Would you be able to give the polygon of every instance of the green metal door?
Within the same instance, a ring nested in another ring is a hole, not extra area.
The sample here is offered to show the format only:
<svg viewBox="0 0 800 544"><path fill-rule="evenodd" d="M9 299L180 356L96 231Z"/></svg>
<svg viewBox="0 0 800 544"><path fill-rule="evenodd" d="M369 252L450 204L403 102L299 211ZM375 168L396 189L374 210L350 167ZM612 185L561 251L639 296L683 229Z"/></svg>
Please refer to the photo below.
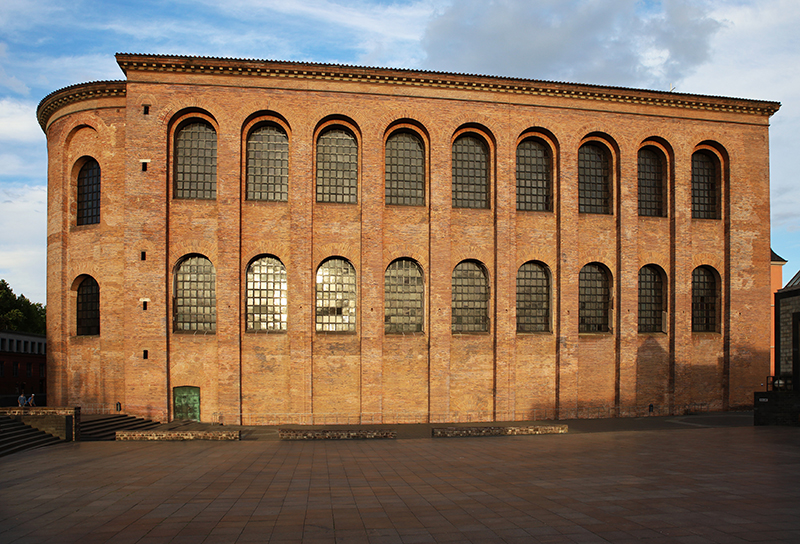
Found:
<svg viewBox="0 0 800 544"><path fill-rule="evenodd" d="M181 386L173 388L173 395L174 419L179 420L185 420L200 421L200 388L192 386Z"/></svg>

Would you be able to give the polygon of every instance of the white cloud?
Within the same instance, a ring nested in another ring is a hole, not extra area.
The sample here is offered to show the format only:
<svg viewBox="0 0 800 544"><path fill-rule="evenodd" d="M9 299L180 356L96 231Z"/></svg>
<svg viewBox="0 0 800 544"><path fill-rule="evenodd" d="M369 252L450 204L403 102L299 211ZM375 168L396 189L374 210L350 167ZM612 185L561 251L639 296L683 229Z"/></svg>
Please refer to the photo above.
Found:
<svg viewBox="0 0 800 544"><path fill-rule="evenodd" d="M0 142L44 142L44 135L36 120L36 103L29 101L23 101L10 98L0 98Z"/></svg>
<svg viewBox="0 0 800 544"><path fill-rule="evenodd" d="M0 231L3 235L0 239L0 276L7 281L17 295L22 294L34 302L46 302L46 225L47 191L45 186L10 185L0 185Z"/></svg>

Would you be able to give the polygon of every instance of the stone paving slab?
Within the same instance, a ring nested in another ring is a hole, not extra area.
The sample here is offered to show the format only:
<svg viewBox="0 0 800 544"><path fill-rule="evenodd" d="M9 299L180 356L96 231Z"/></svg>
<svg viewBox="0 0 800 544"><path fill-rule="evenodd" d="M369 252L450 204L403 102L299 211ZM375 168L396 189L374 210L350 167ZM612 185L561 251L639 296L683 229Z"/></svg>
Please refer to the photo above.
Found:
<svg viewBox="0 0 800 544"><path fill-rule="evenodd" d="M800 428L744 426L711 415L709 420L689 420L691 424L630 431L625 423L596 423L594 432L574 432L570 422L570 434L486 438L349 441L115 442L68 443L4 458L0 463L0 542L7 544L66 543L120 543L337 542L410 543L414 542L685 543L800 542Z"/></svg>

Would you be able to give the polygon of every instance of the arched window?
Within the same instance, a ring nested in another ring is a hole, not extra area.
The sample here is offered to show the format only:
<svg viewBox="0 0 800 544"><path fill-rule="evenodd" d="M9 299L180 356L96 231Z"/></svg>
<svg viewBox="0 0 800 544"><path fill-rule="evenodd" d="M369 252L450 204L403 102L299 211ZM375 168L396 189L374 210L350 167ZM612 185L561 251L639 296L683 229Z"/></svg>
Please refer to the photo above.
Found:
<svg viewBox="0 0 800 544"><path fill-rule="evenodd" d="M596 263L589 263L582 268L579 275L579 333L608 332L610 329L610 318L609 314L611 297L610 276L604 266Z"/></svg>
<svg viewBox="0 0 800 544"><path fill-rule="evenodd" d="M517 332L523 333L536 332L545 332L550 331L550 277L547 269L543 264L535 262L527 262L519 268L517 276L516 306Z"/></svg>
<svg viewBox="0 0 800 544"><path fill-rule="evenodd" d="M702 219L720 219L720 212L719 166L715 155L705 151L697 151L692 156L692 217Z"/></svg>
<svg viewBox="0 0 800 544"><path fill-rule="evenodd" d="M357 203L358 181L358 152L356 138L346 129L335 127L327 130L320 135L317 142L316 159L316 201L331 203Z"/></svg>
<svg viewBox="0 0 800 544"><path fill-rule="evenodd" d="M653 265L648 265L641 268L639 272L638 301L638 333L664 332L664 322L663 317L665 309L664 284L664 275L660 267Z"/></svg>
<svg viewBox="0 0 800 544"><path fill-rule="evenodd" d="M356 332L356 304L357 300L356 277L354 268L347 260L339 258L332 258L323 262L316 271L316 332Z"/></svg>
<svg viewBox="0 0 800 544"><path fill-rule="evenodd" d="M612 214L610 162L608 150L603 145L588 143L581 146L579 150L578 171L579 213L607 214Z"/></svg>
<svg viewBox="0 0 800 544"><path fill-rule="evenodd" d="M100 331L100 301L99 286L96 280L90 276L86 276L79 285L77 290L76 319L77 326L76 331L77 335L81 336L88 335L99 335Z"/></svg>
<svg viewBox="0 0 800 544"><path fill-rule="evenodd" d="M661 152L652 147L646 147L639 150L638 155L638 207L640 216L646 216L661 217L666 216L666 210L665 199L666 195L665 184L665 162Z"/></svg>
<svg viewBox="0 0 800 544"><path fill-rule="evenodd" d="M488 147L482 139L473 135L462 135L454 143L452 149L452 207L457 208L489 208L489 158Z"/></svg>
<svg viewBox="0 0 800 544"><path fill-rule="evenodd" d="M517 188L517 210L526 211L552 211L551 159L549 150L545 145L534 139L527 139L520 143L517 149L516 178Z"/></svg>
<svg viewBox="0 0 800 544"><path fill-rule="evenodd" d="M253 261L248 267L246 275L246 331L251 332L261 331L272 332L279 332L286 331L288 322L287 299L287 275L285 266L278 258L266 256Z"/></svg>
<svg viewBox="0 0 800 544"><path fill-rule="evenodd" d="M462 261L455 268L452 275L452 313L451 328L453 333L464 333L487 332L489 328L489 287L487 275L482 264L475 261Z"/></svg>
<svg viewBox="0 0 800 544"><path fill-rule="evenodd" d="M212 126L204 121L195 119L182 126L177 132L175 137L174 196L178 199L216 199L217 134Z"/></svg>
<svg viewBox="0 0 800 544"><path fill-rule="evenodd" d="M390 205L425 206L425 159L424 146L420 137L413 133L404 131L392 134L387 141L385 151L385 204Z"/></svg>
<svg viewBox="0 0 800 544"><path fill-rule="evenodd" d="M211 261L204 257L199 255L188 257L182 260L176 269L175 276L174 332L213 333L216 329L216 320L215 269Z"/></svg>
<svg viewBox="0 0 800 544"><path fill-rule="evenodd" d="M288 201L288 163L289 147L287 134L281 127L274 125L262 125L251 131L247 139L247 171L246 175L247 185L246 200L279 201Z"/></svg>
<svg viewBox="0 0 800 544"><path fill-rule="evenodd" d="M422 271L420 267L414 260L405 258L393 261L386 270L384 283L385 289L385 334L398 334L422 332L424 323L424 287Z"/></svg>
<svg viewBox="0 0 800 544"><path fill-rule="evenodd" d="M79 171L77 182L77 225L83 225L96 224L100 222L101 175L101 170L97 160L89 158L84 164Z"/></svg>
<svg viewBox="0 0 800 544"><path fill-rule="evenodd" d="M695 269L692 274L692 328L693 332L717 332L717 327L718 301L719 297L716 272L710 267L702 266Z"/></svg>

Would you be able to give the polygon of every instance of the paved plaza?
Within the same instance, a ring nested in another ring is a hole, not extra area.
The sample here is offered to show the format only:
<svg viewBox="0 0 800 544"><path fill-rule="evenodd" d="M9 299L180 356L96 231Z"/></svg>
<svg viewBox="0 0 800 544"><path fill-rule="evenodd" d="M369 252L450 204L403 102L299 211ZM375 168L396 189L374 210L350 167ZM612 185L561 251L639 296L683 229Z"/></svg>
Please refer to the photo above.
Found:
<svg viewBox="0 0 800 544"><path fill-rule="evenodd" d="M230 543L234 542L383 543L459 542L636 543L689 543L800 542L800 428L753 427L751 413L667 418L570 422L570 434L481 438L292 442L245 440L238 442L112 442L68 443L0 458L0 541L4 543Z"/></svg>

